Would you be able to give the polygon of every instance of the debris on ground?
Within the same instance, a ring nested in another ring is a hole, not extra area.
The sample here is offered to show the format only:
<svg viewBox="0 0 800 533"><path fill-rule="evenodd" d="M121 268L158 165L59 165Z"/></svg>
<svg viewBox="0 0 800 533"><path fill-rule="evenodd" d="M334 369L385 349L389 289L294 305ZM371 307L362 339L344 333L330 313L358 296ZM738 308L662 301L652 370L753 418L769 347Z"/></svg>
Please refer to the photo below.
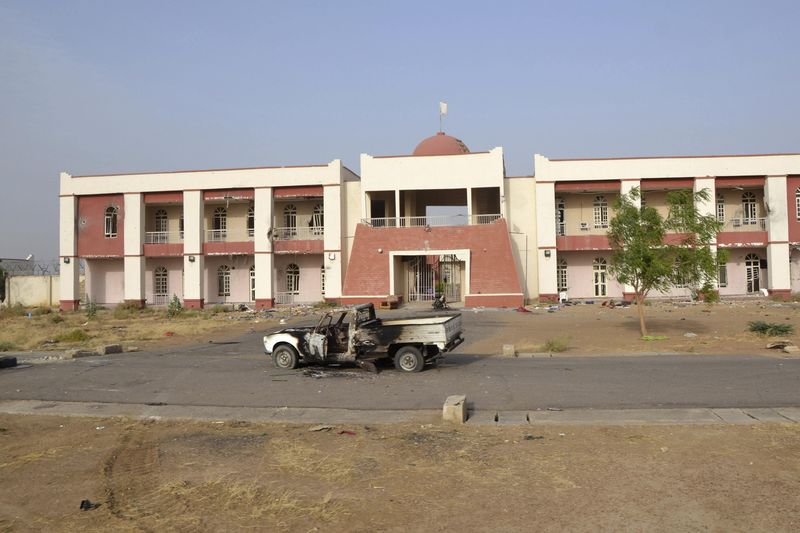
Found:
<svg viewBox="0 0 800 533"><path fill-rule="evenodd" d="M98 503L94 503L87 499L85 499L80 502L80 510L84 511L87 510L92 510L98 508L102 504Z"/></svg>
<svg viewBox="0 0 800 533"><path fill-rule="evenodd" d="M686 338L693 338L698 336L698 335L692 332L688 332L683 335Z"/></svg>
<svg viewBox="0 0 800 533"><path fill-rule="evenodd" d="M308 431L311 432L329 431L335 427L331 425L317 425L309 428Z"/></svg>
<svg viewBox="0 0 800 533"><path fill-rule="evenodd" d="M789 346L793 346L794 344L791 340L780 340L769 342L766 346L767 349L783 349Z"/></svg>
<svg viewBox="0 0 800 533"><path fill-rule="evenodd" d="M343 435L354 436L357 434L355 432L348 430L342 430L338 432L339 435Z"/></svg>
<svg viewBox="0 0 800 533"><path fill-rule="evenodd" d="M524 436L524 440L539 440L544 439L544 436L536 435L531 435L529 434Z"/></svg>
<svg viewBox="0 0 800 533"><path fill-rule="evenodd" d="M525 313L531 313L531 311L525 307L524 306L520 306L516 308L517 313L518 312Z"/></svg>

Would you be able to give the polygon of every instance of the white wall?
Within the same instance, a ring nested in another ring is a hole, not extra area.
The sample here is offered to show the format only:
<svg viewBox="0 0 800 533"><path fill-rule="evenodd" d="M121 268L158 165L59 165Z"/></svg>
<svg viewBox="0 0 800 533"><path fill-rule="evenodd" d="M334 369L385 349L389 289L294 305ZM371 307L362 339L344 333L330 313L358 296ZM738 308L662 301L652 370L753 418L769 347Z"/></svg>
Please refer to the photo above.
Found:
<svg viewBox="0 0 800 533"><path fill-rule="evenodd" d="M124 299L124 264L122 258L116 259L86 259L85 265L86 279L86 299L99 305L116 304L121 303Z"/></svg>
<svg viewBox="0 0 800 533"><path fill-rule="evenodd" d="M320 302L323 298L321 290L321 268L323 264L323 256L319 254L277 254L275 257L275 282L276 292L284 292L286 285L285 277L286 267L293 262L300 268L299 293L295 299L295 303L313 303Z"/></svg>

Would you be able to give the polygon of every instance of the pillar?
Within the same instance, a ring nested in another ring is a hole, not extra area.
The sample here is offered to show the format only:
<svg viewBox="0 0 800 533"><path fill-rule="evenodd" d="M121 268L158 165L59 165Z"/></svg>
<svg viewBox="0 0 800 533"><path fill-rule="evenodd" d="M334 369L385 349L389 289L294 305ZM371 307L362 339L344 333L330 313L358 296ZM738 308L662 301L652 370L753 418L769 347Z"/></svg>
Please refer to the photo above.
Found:
<svg viewBox="0 0 800 533"><path fill-rule="evenodd" d="M125 193L124 198L124 241L123 245L124 253L124 303L143 307L145 303L145 285L144 281L145 271L145 262L143 252L144 230L145 222L143 197L141 193Z"/></svg>
<svg viewBox="0 0 800 533"><path fill-rule="evenodd" d="M198 309L204 307L204 283L205 279L203 247L204 237L204 200L202 191L184 191L183 196L184 230L184 284L183 291L185 308Z"/></svg>
<svg viewBox="0 0 800 533"><path fill-rule="evenodd" d="M255 213L254 224L254 252L256 309L272 308L274 304L274 259L271 236L273 217L273 200L272 187L255 188L254 197L254 209Z"/></svg>
<svg viewBox="0 0 800 533"><path fill-rule="evenodd" d="M80 303L79 266L79 259L77 255L77 238L76 234L77 210L77 197L71 196L61 196L59 200L60 208L59 228L60 240L59 244L60 250L60 308L63 312L77 309Z"/></svg>
<svg viewBox="0 0 800 533"><path fill-rule="evenodd" d="M558 301L557 278L557 264L555 208L555 182L536 182L536 211L529 216L537 216L537 222L536 227L538 247L538 277L539 299L543 301Z"/></svg>
<svg viewBox="0 0 800 533"><path fill-rule="evenodd" d="M634 204L641 209L641 179L622 179L620 187L620 195L628 195L633 189L638 188L640 193L639 197L633 200ZM635 288L628 284L623 284L623 299L626 301L633 301L635 297Z"/></svg>
<svg viewBox="0 0 800 533"><path fill-rule="evenodd" d="M765 181L764 202L767 213L767 224L768 240L767 249L768 289L770 295L787 298L791 295L790 254L788 227L789 214L787 191L787 176L781 175L779 176L767 176Z"/></svg>
<svg viewBox="0 0 800 533"><path fill-rule="evenodd" d="M342 213L341 185L325 185L324 190L324 206L325 214L324 223L323 266L325 270L325 300L340 301L342 294L343 273L342 258L342 235L341 231L343 214ZM399 198L399 191L396 191L396 198ZM399 217L399 199L397 203Z"/></svg>

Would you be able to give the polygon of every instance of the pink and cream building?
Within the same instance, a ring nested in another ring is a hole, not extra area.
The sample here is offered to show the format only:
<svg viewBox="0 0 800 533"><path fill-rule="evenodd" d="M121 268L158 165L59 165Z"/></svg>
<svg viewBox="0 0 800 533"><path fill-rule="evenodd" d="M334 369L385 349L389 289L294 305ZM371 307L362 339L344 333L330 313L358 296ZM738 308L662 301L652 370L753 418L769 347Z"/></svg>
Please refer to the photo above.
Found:
<svg viewBox="0 0 800 533"><path fill-rule="evenodd" d="M437 292L466 306L517 306L535 299L555 300L561 292L572 298L625 297L631 291L606 275L611 252L605 235L616 196L639 186L647 204L666 212L666 192L676 189L708 189L712 199L700 208L725 223L715 245L730 250L729 262L721 267L721 295L758 294L762 288L778 296L800 291L800 155L558 160L534 156L536 176L506 176L502 147L473 153L459 139L439 133L422 141L409 156L361 156L360 177L337 160L321 165L80 176L61 174L60 213L61 308L74 310L82 299L78 279L81 260L86 270L85 300L103 304L163 305L176 296L189 308L241 302L259 308L327 300L345 303L431 300Z"/></svg>

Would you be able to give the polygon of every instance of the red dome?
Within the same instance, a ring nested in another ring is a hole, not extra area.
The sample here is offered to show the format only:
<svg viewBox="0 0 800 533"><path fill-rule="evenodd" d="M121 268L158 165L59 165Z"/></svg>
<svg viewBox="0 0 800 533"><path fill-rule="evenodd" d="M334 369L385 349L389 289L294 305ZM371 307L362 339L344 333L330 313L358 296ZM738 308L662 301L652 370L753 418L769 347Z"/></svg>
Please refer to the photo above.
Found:
<svg viewBox="0 0 800 533"><path fill-rule="evenodd" d="M413 151L413 155L418 156L430 156L453 155L469 153L467 146L460 140L454 137L446 135L444 132L438 132L436 135L426 138L419 143Z"/></svg>

